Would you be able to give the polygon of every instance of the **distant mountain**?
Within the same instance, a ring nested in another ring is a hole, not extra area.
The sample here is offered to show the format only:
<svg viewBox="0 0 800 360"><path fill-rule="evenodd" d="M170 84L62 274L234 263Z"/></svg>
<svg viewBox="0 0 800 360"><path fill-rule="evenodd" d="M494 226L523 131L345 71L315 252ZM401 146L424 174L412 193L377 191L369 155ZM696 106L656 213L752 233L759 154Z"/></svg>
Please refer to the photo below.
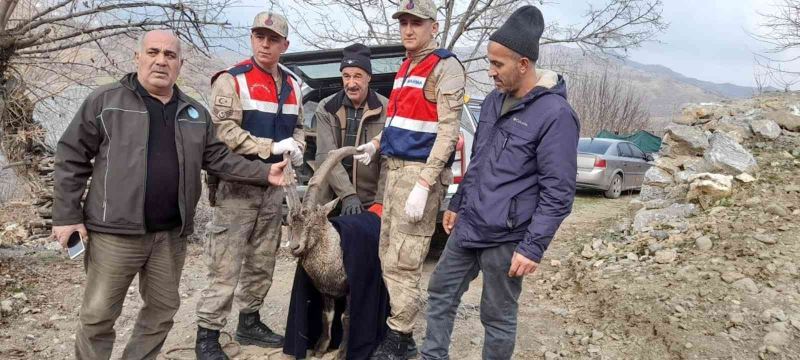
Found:
<svg viewBox="0 0 800 360"><path fill-rule="evenodd" d="M598 74L608 70L611 75L621 78L643 96L652 116L651 127L655 129L662 128L686 103L717 102L727 99L748 98L755 94L754 88L726 83L722 84L691 78L676 72L662 65L649 65L611 56L586 53L578 49L557 45L549 45L542 47L538 66L556 71L566 76L568 88L572 78L579 77L588 74ZM476 96L490 90L491 85L487 86L475 85L474 82L490 84L491 82L486 72L475 72L470 76L475 80L468 92ZM467 49L456 49L456 53L465 54ZM473 70L478 70L473 66Z"/></svg>
<svg viewBox="0 0 800 360"><path fill-rule="evenodd" d="M626 59L621 62L631 67L654 74L673 78L686 83L691 84L722 97L734 99L744 98L748 98L754 95L755 91L753 87L742 86L728 83L716 83L697 79L685 76L661 65L642 64L631 60ZM778 90L771 88L767 90Z"/></svg>

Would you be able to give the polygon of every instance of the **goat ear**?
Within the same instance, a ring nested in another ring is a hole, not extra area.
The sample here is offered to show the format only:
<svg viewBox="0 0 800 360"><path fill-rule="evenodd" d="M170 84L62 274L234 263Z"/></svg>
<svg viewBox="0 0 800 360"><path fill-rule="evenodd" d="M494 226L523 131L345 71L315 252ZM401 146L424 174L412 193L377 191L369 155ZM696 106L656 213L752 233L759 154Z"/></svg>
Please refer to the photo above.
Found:
<svg viewBox="0 0 800 360"><path fill-rule="evenodd" d="M325 212L326 214L330 214L330 213L336 206L339 200L340 199L336 198L322 206L322 208Z"/></svg>

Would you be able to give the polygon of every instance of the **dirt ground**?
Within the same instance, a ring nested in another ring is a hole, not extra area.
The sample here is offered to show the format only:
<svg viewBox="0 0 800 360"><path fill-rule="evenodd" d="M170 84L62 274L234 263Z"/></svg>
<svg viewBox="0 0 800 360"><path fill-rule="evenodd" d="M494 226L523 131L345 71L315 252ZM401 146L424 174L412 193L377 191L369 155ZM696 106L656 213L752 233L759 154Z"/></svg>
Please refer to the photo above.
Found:
<svg viewBox="0 0 800 360"><path fill-rule="evenodd" d="M43 359L71 358L84 278L81 261L69 261L54 250L20 248L0 249L0 300L10 299L14 311L0 319L0 358ZM561 299L544 296L541 283L557 274L558 263L550 262L566 256L580 246L576 241L582 241L586 234L601 230L609 223L624 215L630 195L614 200L605 199L597 194L580 194L576 201L573 213L565 222L539 270L532 276L526 278L521 299L516 359L539 359L547 349L558 351L559 340L567 330L564 304ZM206 283L201 245L195 243L190 246L180 288L183 303L175 319L175 325L166 342L164 350L193 346L196 328L194 313L199 292ZM483 333L479 317L481 280L479 276L464 296L455 327L451 355L453 359L480 359ZM263 320L272 328L281 333L284 329L295 263L283 250L276 267L274 282L261 312ZM138 294L138 282L134 281L128 293L123 313L116 323L117 337L114 358L118 358L131 332L141 301ZM284 358L280 353L249 346L238 350L237 359L263 359ZM433 269L440 250L433 248L424 266L424 275L429 275ZM425 326L424 317L422 313L417 320L416 341L421 344ZM178 351L170 354L178 358L193 359L193 351ZM234 309L225 330L232 333L236 322ZM424 276L423 289L427 286L427 276Z"/></svg>

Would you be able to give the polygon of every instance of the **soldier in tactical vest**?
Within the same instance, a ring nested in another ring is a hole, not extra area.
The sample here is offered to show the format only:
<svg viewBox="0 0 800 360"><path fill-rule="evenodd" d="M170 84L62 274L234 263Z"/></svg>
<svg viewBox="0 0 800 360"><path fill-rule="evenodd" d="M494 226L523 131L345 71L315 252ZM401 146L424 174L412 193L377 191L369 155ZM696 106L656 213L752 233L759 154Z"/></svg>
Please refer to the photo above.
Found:
<svg viewBox="0 0 800 360"><path fill-rule="evenodd" d="M407 58L398 70L387 108L386 126L381 134L368 143L358 147L362 152L353 158L368 164L378 152L387 159L388 169L383 212L379 253L382 263L383 277L390 295L391 315L387 321L390 331L372 356L377 359L406 359L414 356L416 352L412 336L413 325L423 303L420 281L423 263L429 249L430 241L435 229L438 210L445 191L452 180L451 166L457 141L466 79L463 66L449 50L439 48L435 38L438 28L435 6L431 0L402 0L392 18L399 20L402 43L407 51Z"/></svg>
<svg viewBox="0 0 800 360"><path fill-rule="evenodd" d="M198 359L227 359L219 344L219 330L223 328L235 298L240 313L235 338L241 344L275 348L283 346L283 337L275 333L261 321L259 310L271 285L277 252L281 237L281 206L284 194L281 188L255 186L222 180L219 184L205 251L208 265L208 286L201 293L197 308L198 330L195 351ZM212 79L212 119L219 137L231 150L248 158L268 163L280 162L285 153L290 153L294 166L301 166L304 143L304 133L302 129L302 96L298 80L292 78L278 62L281 55L289 46L287 21L283 16L270 12L261 12L255 17L251 31L252 57L216 74Z"/></svg>

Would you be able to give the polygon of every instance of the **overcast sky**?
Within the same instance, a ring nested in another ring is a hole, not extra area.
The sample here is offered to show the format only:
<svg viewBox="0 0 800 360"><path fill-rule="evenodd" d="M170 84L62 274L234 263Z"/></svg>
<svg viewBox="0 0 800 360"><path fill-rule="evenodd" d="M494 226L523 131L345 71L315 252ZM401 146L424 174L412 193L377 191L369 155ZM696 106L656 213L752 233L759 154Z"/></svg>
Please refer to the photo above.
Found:
<svg viewBox="0 0 800 360"><path fill-rule="evenodd" d="M761 20L757 13L769 11L777 0L664 0L663 17L669 24L668 30L659 36L659 43L649 43L628 53L630 59L641 63L663 65L687 76L714 82L726 82L748 86L753 86L754 53L764 51L763 46L749 34L757 30ZM602 3L606 0L557 0L547 2L542 8L546 21L556 19L562 24L579 22L589 3ZM228 14L233 23L245 24L251 22L253 14L263 5L264 1L244 0L244 6L230 9ZM293 43L290 51L306 50L297 43Z"/></svg>
<svg viewBox="0 0 800 360"><path fill-rule="evenodd" d="M751 33L758 31L758 24L762 21L757 13L771 10L771 0L665 0L663 16L671 26L659 38L660 43L650 43L630 53L630 58L635 61L648 64L660 64L687 76L719 83L727 82L749 86L753 86L754 53L764 52L763 45L752 37Z"/></svg>

